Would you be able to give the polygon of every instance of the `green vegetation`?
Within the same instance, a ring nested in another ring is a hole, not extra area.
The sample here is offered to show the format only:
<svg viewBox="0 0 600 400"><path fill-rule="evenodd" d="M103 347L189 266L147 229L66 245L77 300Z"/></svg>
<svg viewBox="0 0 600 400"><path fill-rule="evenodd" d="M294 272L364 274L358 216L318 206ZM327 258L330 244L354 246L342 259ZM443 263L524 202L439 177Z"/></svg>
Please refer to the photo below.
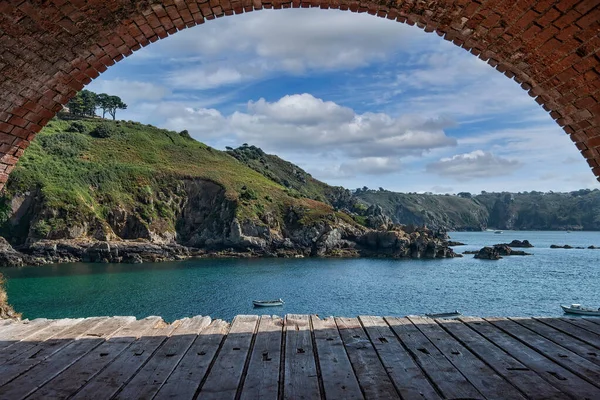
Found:
<svg viewBox="0 0 600 400"><path fill-rule="evenodd" d="M32 221L31 231L39 238L48 237L53 232L69 229L74 222L96 220L105 221L114 210L124 209L134 213L148 225L157 223L168 224L161 229L175 231L174 216L181 205L173 200L181 197L181 181L187 179L200 179L214 182L225 189L225 198L236 203L237 218L260 221L266 213L281 221L283 213L291 207L311 210L310 221L333 212L330 206L322 204L315 208L316 203L303 197L301 193L280 184L246 166L227 153L216 150L194 140L185 131L179 133L133 122L87 119L72 121L53 119L38 135L25 153L12 173L6 189L6 200L20 193L38 190L42 199L43 217L40 221ZM16 235L15 228L4 225L2 234L8 237Z"/></svg>

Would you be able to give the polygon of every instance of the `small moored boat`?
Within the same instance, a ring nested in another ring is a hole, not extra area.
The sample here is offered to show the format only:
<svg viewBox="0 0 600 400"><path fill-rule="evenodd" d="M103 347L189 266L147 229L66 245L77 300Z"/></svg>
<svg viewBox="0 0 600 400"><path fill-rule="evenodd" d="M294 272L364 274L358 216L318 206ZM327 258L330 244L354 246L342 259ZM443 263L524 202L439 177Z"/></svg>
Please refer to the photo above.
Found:
<svg viewBox="0 0 600 400"><path fill-rule="evenodd" d="M265 301L258 300L254 300L253 303L254 307L269 307L280 306L284 304L284 301L280 298L281 299L273 300L263 300Z"/></svg>
<svg viewBox="0 0 600 400"><path fill-rule="evenodd" d="M567 306L561 305L561 307L565 313L582 315L593 316L600 316L600 308L596 309L583 307L579 304L572 304L571 306Z"/></svg>
<svg viewBox="0 0 600 400"><path fill-rule="evenodd" d="M496 234L501 234L504 232L500 230L498 230L493 232Z"/></svg>
<svg viewBox="0 0 600 400"><path fill-rule="evenodd" d="M456 318L462 316L462 314L458 311L453 311L455 312L439 313L435 313L424 314L428 317L433 318Z"/></svg>

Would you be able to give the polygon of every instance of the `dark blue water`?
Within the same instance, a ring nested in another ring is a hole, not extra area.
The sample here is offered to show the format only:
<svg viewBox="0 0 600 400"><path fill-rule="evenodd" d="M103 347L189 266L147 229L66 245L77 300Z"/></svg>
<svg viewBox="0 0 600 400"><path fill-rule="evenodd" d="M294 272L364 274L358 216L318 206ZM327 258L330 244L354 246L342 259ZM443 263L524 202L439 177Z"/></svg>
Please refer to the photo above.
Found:
<svg viewBox="0 0 600 400"><path fill-rule="evenodd" d="M10 303L27 318L45 317L52 318L109 315L162 316L168 321L192 315L210 315L215 318L230 319L237 314L268 313L282 315L286 313L316 313L320 315L356 316L360 314L383 315L404 315L458 310L468 315L487 316L555 316L563 314L558 304L580 303L600 307L600 250L550 249L550 244L567 244L578 246L600 245L600 232L505 232L501 234L486 232L451 234L451 238L468 244L454 249L459 252L514 239L528 239L537 247L525 250L535 255L526 257L507 257L499 261L477 260L468 255L463 258L435 260L342 259L205 259L153 264L73 264L0 270L9 279L7 287ZM285 306L266 309L253 309L252 299L271 299L280 297L286 301Z"/></svg>

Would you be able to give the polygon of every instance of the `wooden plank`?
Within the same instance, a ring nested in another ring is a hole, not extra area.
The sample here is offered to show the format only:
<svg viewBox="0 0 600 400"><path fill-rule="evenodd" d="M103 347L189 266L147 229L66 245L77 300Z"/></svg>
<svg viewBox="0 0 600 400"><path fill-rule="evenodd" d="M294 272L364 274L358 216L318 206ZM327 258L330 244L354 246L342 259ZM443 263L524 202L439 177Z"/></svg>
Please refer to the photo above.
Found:
<svg viewBox="0 0 600 400"><path fill-rule="evenodd" d="M349 359L347 353L333 317L321 319L317 316L311 316L311 320L320 369L322 382L326 399L364 399L363 395Z"/></svg>
<svg viewBox="0 0 600 400"><path fill-rule="evenodd" d="M3 349L13 344L25 339L33 333L48 327L53 321L48 319L43 319L41 318L30 321L29 320L14 322L0 329L0 349Z"/></svg>
<svg viewBox="0 0 600 400"><path fill-rule="evenodd" d="M461 318L467 325L535 372L544 379L563 392L575 398L600 398L600 390L586 381L556 363L490 323L480 318Z"/></svg>
<svg viewBox="0 0 600 400"><path fill-rule="evenodd" d="M575 353L512 321L507 319L489 319L488 321L520 340L560 365L593 384L600 387L600 366L596 365Z"/></svg>
<svg viewBox="0 0 600 400"><path fill-rule="evenodd" d="M445 397L452 398L482 398L481 394L446 358L407 318L387 317L385 319L391 328L410 353L417 361L428 377Z"/></svg>
<svg viewBox="0 0 600 400"><path fill-rule="evenodd" d="M579 327L595 334L600 335L600 326L582 318L562 318L559 320L567 322L571 324Z"/></svg>
<svg viewBox="0 0 600 400"><path fill-rule="evenodd" d="M440 399L441 397L418 365L398 340L382 317L366 316L360 316L359 318L375 349L393 383L400 395L404 398Z"/></svg>
<svg viewBox="0 0 600 400"><path fill-rule="evenodd" d="M50 338L44 341L38 343L27 351L18 355L7 362L0 366L0 386L2 386L34 367L52 355L71 343L92 328L105 320L101 318L88 318L79 321L73 325L73 320L65 322L66 328Z"/></svg>
<svg viewBox="0 0 600 400"><path fill-rule="evenodd" d="M583 319L587 321L595 324L599 326L600 326L600 319L596 317L585 317L581 319Z"/></svg>
<svg viewBox="0 0 600 400"><path fill-rule="evenodd" d="M194 342L163 386L159 390L154 400L170 399L189 399L193 398L200 384L204 379L215 356L229 328L229 324L221 320L214 320L207 328L200 333Z"/></svg>
<svg viewBox="0 0 600 400"><path fill-rule="evenodd" d="M391 399L400 398L383 365L379 359L375 350L368 336L357 318L335 318L336 323L341 337L343 341L349 358L360 386L365 397L369 399Z"/></svg>
<svg viewBox="0 0 600 400"><path fill-rule="evenodd" d="M214 364L209 372L207 380L200 390L200 398L205 399L235 399L236 394L242 378L242 374L251 348L252 341L258 322L258 316L254 315L238 315L234 319L230 330L216 359Z"/></svg>
<svg viewBox="0 0 600 400"><path fill-rule="evenodd" d="M279 317L274 317L263 315L260 319L259 325L249 365L242 389L241 396L241 400L260 399L278 399L279 378L281 359L281 351L283 320Z"/></svg>
<svg viewBox="0 0 600 400"><path fill-rule="evenodd" d="M472 352L478 356L499 374L506 378L509 381L529 398L535 400L552 400L564 399L565 395L530 369L479 334L475 332L462 322L455 320L437 320L438 323Z"/></svg>
<svg viewBox="0 0 600 400"><path fill-rule="evenodd" d="M597 348L574 337L541 322L530 318L512 318L510 319L527 328L553 342L569 350L595 364L600 365L600 353Z"/></svg>
<svg viewBox="0 0 600 400"><path fill-rule="evenodd" d="M514 399L524 399L520 392L492 369L440 327L433 319L414 316L407 317L429 340L466 378L485 398L497 398L504 397Z"/></svg>
<svg viewBox="0 0 600 400"><path fill-rule="evenodd" d="M145 332L144 335L134 342L115 358L113 362L95 376L79 391L71 398L78 399L110 399L116 394L125 383L127 383L171 334L178 324L166 324L160 317L147 317L153 322L152 327Z"/></svg>
<svg viewBox="0 0 600 400"><path fill-rule="evenodd" d="M32 331L27 337L20 341L15 343L10 346L5 348L0 351L0 365L4 364L19 355L24 354L42 343L66 330L71 327L83 321L81 317L80 319L63 319L51 321L46 325L40 326L40 329Z"/></svg>
<svg viewBox="0 0 600 400"><path fill-rule="evenodd" d="M16 399L24 398L49 381L101 344L121 327L124 323L129 322L125 319L111 318L109 319L101 319L100 323L90 329L82 336L51 356L47 358L36 366L0 388L3 397L7 398Z"/></svg>
<svg viewBox="0 0 600 400"><path fill-rule="evenodd" d="M320 397L320 392L313 345L311 337L309 315L286 314L284 325L285 329L284 373L283 398L288 399L315 399Z"/></svg>
<svg viewBox="0 0 600 400"><path fill-rule="evenodd" d="M66 398L81 388L98 373L115 359L123 351L140 336L156 324L156 320L149 319L137 320L133 317L117 317L123 319L124 325L107 340L43 386L31 395L28 399Z"/></svg>
<svg viewBox="0 0 600 400"><path fill-rule="evenodd" d="M600 350L600 335L596 334L578 326L557 318L536 318L536 320L563 332Z"/></svg>
<svg viewBox="0 0 600 400"><path fill-rule="evenodd" d="M210 324L210 318L198 316L191 318L187 318L180 320L180 324L168 339L136 375L122 390L114 399L121 399L143 398L152 399L180 361L200 332Z"/></svg>

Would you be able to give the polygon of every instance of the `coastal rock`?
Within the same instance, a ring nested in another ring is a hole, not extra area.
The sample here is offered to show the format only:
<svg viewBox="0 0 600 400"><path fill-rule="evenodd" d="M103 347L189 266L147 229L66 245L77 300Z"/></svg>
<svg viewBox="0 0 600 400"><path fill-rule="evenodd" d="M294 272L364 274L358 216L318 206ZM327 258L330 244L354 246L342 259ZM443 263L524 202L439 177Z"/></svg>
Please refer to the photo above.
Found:
<svg viewBox="0 0 600 400"><path fill-rule="evenodd" d="M514 240L507 244L501 244L508 246L512 248L530 248L535 247L527 240L520 241L518 240Z"/></svg>
<svg viewBox="0 0 600 400"><path fill-rule="evenodd" d="M458 241L448 241L448 246L461 246L466 244Z"/></svg>
<svg viewBox="0 0 600 400"><path fill-rule="evenodd" d="M531 253L527 253L523 251L510 249L512 248L505 244L498 244L491 247L487 246L483 248L476 252L463 253L466 254L475 254L474 258L486 259L490 259L495 260L502 258L502 256L521 256L532 255Z"/></svg>
<svg viewBox="0 0 600 400"><path fill-rule="evenodd" d="M569 245L558 245L552 244L550 247L550 248L555 249L561 248L566 249L573 249L573 247Z"/></svg>
<svg viewBox="0 0 600 400"><path fill-rule="evenodd" d="M502 257L499 252L495 247L484 247L478 251L474 256L474 258L480 259L497 260L501 259Z"/></svg>

